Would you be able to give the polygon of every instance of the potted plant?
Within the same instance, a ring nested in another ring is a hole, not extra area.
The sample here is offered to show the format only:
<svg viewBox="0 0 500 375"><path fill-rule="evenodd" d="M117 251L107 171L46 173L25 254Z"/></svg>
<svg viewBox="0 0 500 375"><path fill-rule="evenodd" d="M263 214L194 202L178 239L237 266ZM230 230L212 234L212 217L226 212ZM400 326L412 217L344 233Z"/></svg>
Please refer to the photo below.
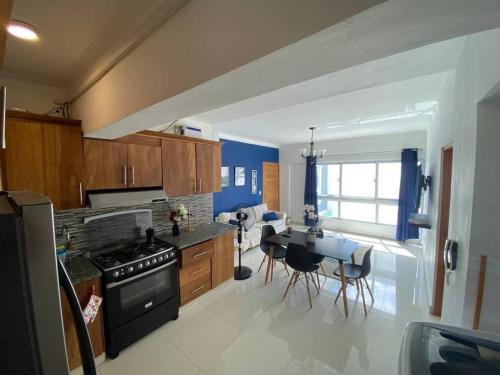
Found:
<svg viewBox="0 0 500 375"><path fill-rule="evenodd" d="M307 233L307 242L314 243L316 239L317 226L318 222L318 215L316 214L315 207L314 205L305 204L304 209L305 215L307 219L307 222L309 227Z"/></svg>
<svg viewBox="0 0 500 375"><path fill-rule="evenodd" d="M170 208L170 220L173 224L172 231L172 235L177 237L180 233L178 225L180 221L184 220L187 218L188 212L183 204L178 204L173 212Z"/></svg>

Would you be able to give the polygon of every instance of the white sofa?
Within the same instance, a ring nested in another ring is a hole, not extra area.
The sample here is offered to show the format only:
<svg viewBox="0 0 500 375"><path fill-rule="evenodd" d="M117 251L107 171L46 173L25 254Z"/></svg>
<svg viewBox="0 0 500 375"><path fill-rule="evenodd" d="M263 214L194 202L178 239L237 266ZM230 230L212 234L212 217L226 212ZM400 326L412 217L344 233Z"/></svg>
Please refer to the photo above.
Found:
<svg viewBox="0 0 500 375"><path fill-rule="evenodd" d="M245 251L250 248L256 246L260 243L262 226L268 224L273 225L277 233L284 231L286 228L285 220L286 222L287 213L275 211L279 220L273 220L266 223L263 219L263 215L268 212L273 212L272 210L268 210L267 204L264 203L253 207L243 208L239 210L253 216L255 219L254 225L243 232L242 245L242 250ZM223 223L228 223L232 220L236 220L236 212L222 212L216 217L215 221ZM237 235L235 235L234 248L238 249Z"/></svg>

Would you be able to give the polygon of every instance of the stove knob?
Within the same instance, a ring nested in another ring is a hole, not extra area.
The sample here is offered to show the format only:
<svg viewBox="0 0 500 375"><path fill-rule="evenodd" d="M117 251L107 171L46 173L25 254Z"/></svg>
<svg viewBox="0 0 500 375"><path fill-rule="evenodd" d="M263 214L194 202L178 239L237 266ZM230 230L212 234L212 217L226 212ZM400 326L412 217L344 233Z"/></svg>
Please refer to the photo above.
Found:
<svg viewBox="0 0 500 375"><path fill-rule="evenodd" d="M159 256L158 257L158 261L162 261L163 260L163 256L161 255Z"/></svg>
<svg viewBox="0 0 500 375"><path fill-rule="evenodd" d="M129 266L127 269L127 271L131 273L132 272L134 271L134 267L133 266Z"/></svg>
<svg viewBox="0 0 500 375"><path fill-rule="evenodd" d="M169 256L171 257L174 257L175 256L175 252L173 250L169 252Z"/></svg>
<svg viewBox="0 0 500 375"><path fill-rule="evenodd" d="M120 274L119 271L114 271L113 273L113 277L117 278Z"/></svg>
<svg viewBox="0 0 500 375"><path fill-rule="evenodd" d="M151 264L149 260L146 260L145 263L146 268L147 267Z"/></svg>
<svg viewBox="0 0 500 375"><path fill-rule="evenodd" d="M143 264L141 263L138 264L138 269L142 269L143 268Z"/></svg>
<svg viewBox="0 0 500 375"><path fill-rule="evenodd" d="M155 258L154 258L151 260L152 264L156 264L157 263L157 259Z"/></svg>

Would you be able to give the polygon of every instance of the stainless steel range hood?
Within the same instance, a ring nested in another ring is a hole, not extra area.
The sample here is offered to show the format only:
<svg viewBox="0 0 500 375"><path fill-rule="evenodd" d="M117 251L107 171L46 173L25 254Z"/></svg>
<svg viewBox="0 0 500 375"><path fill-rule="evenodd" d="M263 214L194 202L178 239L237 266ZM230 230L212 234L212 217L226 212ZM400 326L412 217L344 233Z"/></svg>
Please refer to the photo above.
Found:
<svg viewBox="0 0 500 375"><path fill-rule="evenodd" d="M129 206L151 203L163 202L167 201L167 196L163 189L157 189L155 190L125 191L121 192L97 193L90 193L88 194L90 205L93 209L114 207Z"/></svg>

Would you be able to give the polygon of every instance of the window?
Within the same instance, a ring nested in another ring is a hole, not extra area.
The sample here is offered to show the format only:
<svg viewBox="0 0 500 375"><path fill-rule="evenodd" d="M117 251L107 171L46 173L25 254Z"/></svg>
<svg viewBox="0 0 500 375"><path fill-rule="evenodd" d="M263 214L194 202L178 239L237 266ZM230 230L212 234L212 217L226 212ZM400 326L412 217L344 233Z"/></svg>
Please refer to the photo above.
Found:
<svg viewBox="0 0 500 375"><path fill-rule="evenodd" d="M387 199L399 199L399 186L401 171L401 163L378 163L378 177L377 184L378 198Z"/></svg>
<svg viewBox="0 0 500 375"><path fill-rule="evenodd" d="M342 181L341 183L343 196L357 197L374 198L375 195L376 164L372 163L368 164L346 164L342 165Z"/></svg>
<svg viewBox="0 0 500 375"><path fill-rule="evenodd" d="M367 222L389 225L397 225L397 219L401 166L400 162L369 162L365 163L352 163L317 165L318 183L317 189L318 195L318 211L321 218L334 218Z"/></svg>

